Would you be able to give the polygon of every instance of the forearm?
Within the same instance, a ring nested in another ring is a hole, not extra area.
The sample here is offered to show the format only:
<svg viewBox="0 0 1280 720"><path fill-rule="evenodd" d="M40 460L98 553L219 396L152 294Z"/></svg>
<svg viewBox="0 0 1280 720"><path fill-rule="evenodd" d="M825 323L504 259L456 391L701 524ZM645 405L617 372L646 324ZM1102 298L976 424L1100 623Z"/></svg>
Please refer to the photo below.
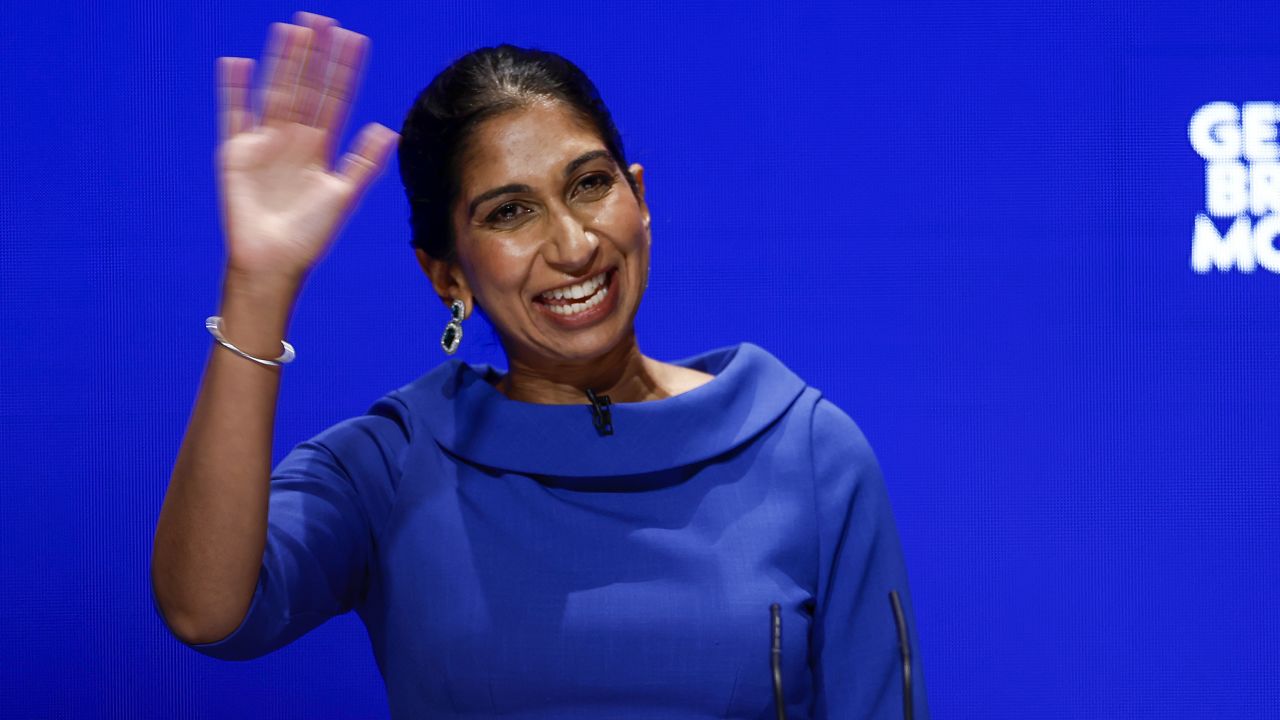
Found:
<svg viewBox="0 0 1280 720"><path fill-rule="evenodd" d="M173 471L156 529L152 568L156 598L176 634L190 642L208 642L223 638L237 627L248 609L261 567L266 537L273 428L281 368L257 364L214 344ZM226 340L255 357L273 358L279 355L300 281L289 279L248 279L231 274L225 278L220 310Z"/></svg>

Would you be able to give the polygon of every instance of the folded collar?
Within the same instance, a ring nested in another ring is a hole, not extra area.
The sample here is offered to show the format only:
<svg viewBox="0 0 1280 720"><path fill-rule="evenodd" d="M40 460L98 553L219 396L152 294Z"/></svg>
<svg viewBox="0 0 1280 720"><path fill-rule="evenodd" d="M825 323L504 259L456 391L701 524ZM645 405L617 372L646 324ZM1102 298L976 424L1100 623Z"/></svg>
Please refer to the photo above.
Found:
<svg viewBox="0 0 1280 720"><path fill-rule="evenodd" d="M755 344L744 342L672 362L715 375L711 381L674 397L651 401L610 404L614 434L601 437L595 429L591 404L555 405L511 401L485 378L496 379L500 373L488 364L471 365L458 359L451 359L396 392L410 409L415 433L424 428L447 451L472 463L506 471L566 478L586 478L649 474L706 461L747 442L782 415L805 388L805 383L773 355Z"/></svg>

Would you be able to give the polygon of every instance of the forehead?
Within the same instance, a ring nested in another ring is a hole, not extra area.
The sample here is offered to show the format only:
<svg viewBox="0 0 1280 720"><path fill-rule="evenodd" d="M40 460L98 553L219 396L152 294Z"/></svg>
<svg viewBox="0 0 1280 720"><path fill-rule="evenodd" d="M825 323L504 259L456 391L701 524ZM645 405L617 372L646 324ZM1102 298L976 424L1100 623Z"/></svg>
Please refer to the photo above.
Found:
<svg viewBox="0 0 1280 720"><path fill-rule="evenodd" d="M463 194L468 195L482 192L492 186L518 182L532 184L543 178L559 178L564 166L585 152L604 148L604 144L591 126L560 103L541 102L509 111L487 120L478 127L470 139L461 174Z"/></svg>

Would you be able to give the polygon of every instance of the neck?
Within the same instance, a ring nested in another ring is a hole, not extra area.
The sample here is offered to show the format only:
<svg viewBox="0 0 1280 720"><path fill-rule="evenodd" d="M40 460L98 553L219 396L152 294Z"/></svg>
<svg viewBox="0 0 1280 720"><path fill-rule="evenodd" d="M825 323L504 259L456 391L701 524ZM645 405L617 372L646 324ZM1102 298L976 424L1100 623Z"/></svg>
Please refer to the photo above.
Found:
<svg viewBox="0 0 1280 720"><path fill-rule="evenodd" d="M544 404L577 404L586 402L586 390L591 389L598 395L608 395L612 402L641 402L661 397L653 363L640 352L633 333L602 356L582 361L560 361L533 363L509 356L509 371L496 386L510 399L525 402Z"/></svg>

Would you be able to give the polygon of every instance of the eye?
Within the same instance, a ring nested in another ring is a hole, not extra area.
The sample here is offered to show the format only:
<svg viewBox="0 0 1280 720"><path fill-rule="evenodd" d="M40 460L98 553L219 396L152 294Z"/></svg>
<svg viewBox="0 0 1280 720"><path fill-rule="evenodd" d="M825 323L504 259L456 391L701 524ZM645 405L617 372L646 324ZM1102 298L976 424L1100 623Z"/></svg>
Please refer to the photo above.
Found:
<svg viewBox="0 0 1280 720"><path fill-rule="evenodd" d="M495 208L487 217L486 220L491 223L500 225L513 223L529 212L527 208L518 203L509 202Z"/></svg>
<svg viewBox="0 0 1280 720"><path fill-rule="evenodd" d="M605 173L596 173L586 176L581 179L575 189L575 195L582 193L586 193L590 196L598 196L603 194L614 182L612 175Z"/></svg>

